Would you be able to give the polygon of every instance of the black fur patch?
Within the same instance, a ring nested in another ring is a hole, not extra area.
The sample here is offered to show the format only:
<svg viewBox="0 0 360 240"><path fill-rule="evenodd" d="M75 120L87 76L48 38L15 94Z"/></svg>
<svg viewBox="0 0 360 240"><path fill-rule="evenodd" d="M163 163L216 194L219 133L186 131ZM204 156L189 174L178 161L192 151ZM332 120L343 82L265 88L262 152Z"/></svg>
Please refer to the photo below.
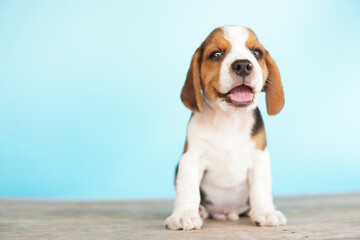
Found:
<svg viewBox="0 0 360 240"><path fill-rule="evenodd" d="M257 107L254 111L254 114L255 122L252 128L252 136L256 134L260 129L264 127L264 123L259 109Z"/></svg>
<svg viewBox="0 0 360 240"><path fill-rule="evenodd" d="M175 170L175 175L174 182L176 186L177 173L178 174L179 163L177 163Z"/></svg>

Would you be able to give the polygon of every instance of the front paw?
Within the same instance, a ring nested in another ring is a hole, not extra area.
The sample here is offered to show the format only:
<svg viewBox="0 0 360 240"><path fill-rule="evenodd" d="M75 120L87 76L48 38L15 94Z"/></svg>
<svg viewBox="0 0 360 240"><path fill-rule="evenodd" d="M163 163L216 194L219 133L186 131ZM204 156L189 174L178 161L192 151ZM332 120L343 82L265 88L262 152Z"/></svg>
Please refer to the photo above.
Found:
<svg viewBox="0 0 360 240"><path fill-rule="evenodd" d="M269 210L261 209L252 209L249 214L251 221L257 226L276 226L285 225L287 224L287 220L286 218L281 212L274 209Z"/></svg>
<svg viewBox="0 0 360 240"><path fill-rule="evenodd" d="M202 225L203 225L203 221L198 212L186 211L185 211L178 214L179 213L174 213L165 220L165 224L166 228L174 230L187 230L187 231L195 229L197 230L201 229Z"/></svg>

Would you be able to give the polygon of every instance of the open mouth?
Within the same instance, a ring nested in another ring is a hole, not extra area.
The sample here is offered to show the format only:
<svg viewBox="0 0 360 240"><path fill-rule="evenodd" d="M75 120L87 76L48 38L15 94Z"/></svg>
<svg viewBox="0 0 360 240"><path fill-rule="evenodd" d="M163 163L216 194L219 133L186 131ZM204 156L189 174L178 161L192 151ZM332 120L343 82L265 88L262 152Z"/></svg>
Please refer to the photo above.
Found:
<svg viewBox="0 0 360 240"><path fill-rule="evenodd" d="M225 97L226 102L230 103L238 107L243 107L247 106L253 102L253 100L254 96L252 88L246 85L242 84L242 85L236 87L232 89L227 93L222 96Z"/></svg>

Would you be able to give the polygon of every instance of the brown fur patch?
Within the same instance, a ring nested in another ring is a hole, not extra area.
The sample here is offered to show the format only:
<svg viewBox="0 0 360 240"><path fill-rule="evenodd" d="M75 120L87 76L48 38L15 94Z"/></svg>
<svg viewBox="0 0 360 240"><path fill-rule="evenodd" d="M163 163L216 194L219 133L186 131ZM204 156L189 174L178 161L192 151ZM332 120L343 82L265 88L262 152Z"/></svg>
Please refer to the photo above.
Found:
<svg viewBox="0 0 360 240"><path fill-rule="evenodd" d="M280 112L282 109L284 105L284 94L281 80L279 71L275 62L268 51L266 51L265 59L268 70L268 76L266 80L265 88L266 96L267 111L269 115L274 115Z"/></svg>
<svg viewBox="0 0 360 240"><path fill-rule="evenodd" d="M258 60L258 62L261 67L263 71L263 89L266 93L266 97L267 111L269 115L274 115L281 111L284 104L284 95L279 71L275 63L270 54L259 42L255 34L252 30L248 29L249 31L249 36L245 46L251 50L254 49L259 49L264 57Z"/></svg>
<svg viewBox="0 0 360 240"><path fill-rule="evenodd" d="M254 124L252 128L251 140L255 142L256 146L256 149L263 150L265 149L267 143L266 142L266 137L264 125L262 117L259 109L257 107L254 111L254 115L253 116L255 120Z"/></svg>
<svg viewBox="0 0 360 240"><path fill-rule="evenodd" d="M187 151L188 147L188 143L187 138L184 145L184 148L183 153L185 153Z"/></svg>
<svg viewBox="0 0 360 240"><path fill-rule="evenodd" d="M188 71L186 80L181 93L181 99L185 106L189 108L191 111L196 112L203 112L204 108L203 100L201 92L200 83L200 63L201 51L199 47L194 54Z"/></svg>
<svg viewBox="0 0 360 240"><path fill-rule="evenodd" d="M268 78L268 70L267 65L265 60L265 56L266 50L258 40L258 39L254 32L250 29L248 29L249 33L249 36L246 42L246 47L251 50L254 49L259 49L264 57L263 58L258 60L258 62L263 71L263 86L265 86L266 79Z"/></svg>
<svg viewBox="0 0 360 240"><path fill-rule="evenodd" d="M266 140L266 136L264 126L262 126L257 132L257 133L251 136L251 140L256 143L256 149L260 150L264 150L267 144Z"/></svg>
<svg viewBox="0 0 360 240"><path fill-rule="evenodd" d="M210 101L214 101L218 98L218 94L220 87L220 80L219 82L221 64L226 56L226 54L230 52L231 48L231 44L225 39L223 30L220 28L215 29L203 43L201 46L202 51L201 60L202 58L200 69L201 67L201 84L203 91L205 95ZM218 61L213 61L208 59L211 54L212 53L219 50L224 51L224 55Z"/></svg>

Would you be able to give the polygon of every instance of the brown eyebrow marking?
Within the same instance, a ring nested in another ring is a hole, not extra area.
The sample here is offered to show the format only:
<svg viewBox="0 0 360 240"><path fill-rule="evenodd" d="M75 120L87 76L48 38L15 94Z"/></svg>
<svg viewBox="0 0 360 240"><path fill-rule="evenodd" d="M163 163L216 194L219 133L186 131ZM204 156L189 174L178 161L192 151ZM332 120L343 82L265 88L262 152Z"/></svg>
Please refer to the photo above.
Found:
<svg viewBox="0 0 360 240"><path fill-rule="evenodd" d="M258 60L258 62L263 72L263 88L265 85L265 83L268 76L268 71L267 66L264 59L267 53L266 50L259 41L256 35L251 29L247 28L248 32L249 30L249 35L247 40L245 44L248 49L252 50L254 47L259 49L262 53L263 54L263 58L260 60Z"/></svg>
<svg viewBox="0 0 360 240"><path fill-rule="evenodd" d="M258 42L258 39L256 35L251 29L247 28L248 32L249 30L249 35L247 40L246 43L246 47L250 49L254 47L252 46L256 45L254 44Z"/></svg>
<svg viewBox="0 0 360 240"><path fill-rule="evenodd" d="M215 42L215 43L219 41L219 38L223 37L224 33L222 29L220 28L216 28L211 32L201 45L201 51L200 62L202 62L203 61L204 53L206 46L208 46L210 42Z"/></svg>

